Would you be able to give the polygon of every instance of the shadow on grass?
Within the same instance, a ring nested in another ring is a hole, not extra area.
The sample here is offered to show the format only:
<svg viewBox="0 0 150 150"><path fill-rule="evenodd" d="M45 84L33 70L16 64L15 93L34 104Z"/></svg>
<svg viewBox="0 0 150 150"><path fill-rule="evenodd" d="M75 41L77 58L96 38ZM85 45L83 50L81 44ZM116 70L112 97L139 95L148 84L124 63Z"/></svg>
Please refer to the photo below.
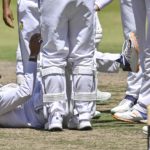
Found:
<svg viewBox="0 0 150 150"><path fill-rule="evenodd" d="M107 120L109 121L104 120L106 121L102 121L96 122L94 123L93 121L93 127L97 127L110 128L126 127L133 127L136 125L134 124L122 122L114 121Z"/></svg>
<svg viewBox="0 0 150 150"><path fill-rule="evenodd" d="M99 112L109 114L111 115L110 109L106 110L102 110Z"/></svg>
<svg viewBox="0 0 150 150"><path fill-rule="evenodd" d="M99 105L104 106L109 105L110 102L109 101L104 103L101 102L97 102L96 105L101 106Z"/></svg>

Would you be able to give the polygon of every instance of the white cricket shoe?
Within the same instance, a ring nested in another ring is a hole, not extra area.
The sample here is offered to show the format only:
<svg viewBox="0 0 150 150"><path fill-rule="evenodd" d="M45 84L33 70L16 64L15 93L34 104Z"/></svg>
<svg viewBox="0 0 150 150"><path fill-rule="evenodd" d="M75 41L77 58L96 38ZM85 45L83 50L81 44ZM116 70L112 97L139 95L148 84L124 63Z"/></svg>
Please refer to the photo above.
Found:
<svg viewBox="0 0 150 150"><path fill-rule="evenodd" d="M143 126L142 130L144 134L146 134L147 136L148 132L148 126Z"/></svg>
<svg viewBox="0 0 150 150"><path fill-rule="evenodd" d="M97 98L96 102L97 104L102 103L104 103L110 100L111 96L111 93L107 92L103 92L99 90L97 90Z"/></svg>
<svg viewBox="0 0 150 150"><path fill-rule="evenodd" d="M63 120L62 116L58 113L54 113L51 117L51 115L49 115L48 122L48 128L47 129L51 131L62 131L63 129L62 124Z"/></svg>
<svg viewBox="0 0 150 150"><path fill-rule="evenodd" d="M79 120L79 124L78 129L81 130L92 130L92 128L91 124L89 120L81 120L80 122Z"/></svg>
<svg viewBox="0 0 150 150"><path fill-rule="evenodd" d="M127 99L123 99L119 104L119 105L115 107L110 110L112 114L117 113L117 112L122 113L127 111L131 109L133 105L133 102Z"/></svg>
<svg viewBox="0 0 150 150"><path fill-rule="evenodd" d="M147 122L147 119L143 119L145 120L140 120L141 123L147 124L148 120Z"/></svg>
<svg viewBox="0 0 150 150"><path fill-rule="evenodd" d="M115 60L121 64L121 68L125 71L127 71L138 72L139 70L139 47L138 42L136 36L134 32L130 32L129 35L129 39L125 41L122 49L122 53L120 58L121 59Z"/></svg>
<svg viewBox="0 0 150 150"><path fill-rule="evenodd" d="M130 123L136 122L140 122L140 121L145 119L140 112L134 109L132 110L130 110L126 112L120 113L119 112L114 114L113 116L115 119L127 122L132 122Z"/></svg>
<svg viewBox="0 0 150 150"><path fill-rule="evenodd" d="M80 120L79 122L79 118L76 116L74 116L70 118L68 122L68 128L74 130L78 130L76 129L81 130L91 130L92 128L91 124L89 120Z"/></svg>
<svg viewBox="0 0 150 150"><path fill-rule="evenodd" d="M101 116L101 112L99 111L95 111L94 116L93 115L92 119L99 119Z"/></svg>

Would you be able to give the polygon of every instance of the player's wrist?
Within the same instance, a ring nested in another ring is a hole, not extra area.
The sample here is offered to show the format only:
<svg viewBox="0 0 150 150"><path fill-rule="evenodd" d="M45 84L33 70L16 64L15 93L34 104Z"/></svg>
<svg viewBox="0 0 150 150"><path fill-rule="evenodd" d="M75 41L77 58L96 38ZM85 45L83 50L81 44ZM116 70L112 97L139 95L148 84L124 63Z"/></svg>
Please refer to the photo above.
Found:
<svg viewBox="0 0 150 150"><path fill-rule="evenodd" d="M30 55L29 57L29 61L32 61L37 62L37 56L35 55Z"/></svg>

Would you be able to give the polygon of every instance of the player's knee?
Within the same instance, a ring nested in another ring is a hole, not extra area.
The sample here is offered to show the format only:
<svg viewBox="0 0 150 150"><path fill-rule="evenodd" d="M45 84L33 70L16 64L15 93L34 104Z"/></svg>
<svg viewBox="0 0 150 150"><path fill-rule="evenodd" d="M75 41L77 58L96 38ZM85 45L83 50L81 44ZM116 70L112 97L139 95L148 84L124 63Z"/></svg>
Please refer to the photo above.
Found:
<svg viewBox="0 0 150 150"><path fill-rule="evenodd" d="M79 101L78 100L82 101L86 100L87 101L91 101L96 100L96 87L97 89L96 82L96 74L94 69L90 66L77 66L73 71L73 88L74 100L75 100Z"/></svg>

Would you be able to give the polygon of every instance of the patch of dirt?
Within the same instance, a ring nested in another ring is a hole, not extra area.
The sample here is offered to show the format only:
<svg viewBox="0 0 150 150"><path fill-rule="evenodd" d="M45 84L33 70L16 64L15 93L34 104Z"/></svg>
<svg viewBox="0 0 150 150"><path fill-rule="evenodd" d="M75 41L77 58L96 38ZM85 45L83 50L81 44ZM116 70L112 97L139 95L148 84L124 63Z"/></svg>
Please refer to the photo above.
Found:
<svg viewBox="0 0 150 150"><path fill-rule="evenodd" d="M0 80L0 84L6 84L12 82L14 82L15 84L16 80L16 63L14 62L0 61L0 73L1 77Z"/></svg>

